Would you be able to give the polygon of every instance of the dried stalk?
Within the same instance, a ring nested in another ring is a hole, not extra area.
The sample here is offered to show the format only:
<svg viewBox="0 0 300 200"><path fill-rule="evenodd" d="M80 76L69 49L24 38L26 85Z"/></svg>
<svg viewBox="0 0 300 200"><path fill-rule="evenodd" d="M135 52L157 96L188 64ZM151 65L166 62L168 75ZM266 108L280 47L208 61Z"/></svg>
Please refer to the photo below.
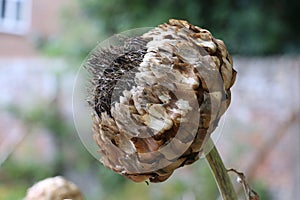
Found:
<svg viewBox="0 0 300 200"><path fill-rule="evenodd" d="M206 159L214 176L214 177L223 200L238 200L237 195L233 187L233 185L227 172L227 170L224 165L221 157L218 151L214 145L212 149L206 156ZM211 139L207 142L214 143Z"/></svg>
<svg viewBox="0 0 300 200"><path fill-rule="evenodd" d="M238 182L240 182L242 184L245 195L247 200L259 200L259 196L250 186L246 180L246 179L245 175L241 172L239 172L236 170L231 168L231 169L226 170L229 172L234 172L238 177Z"/></svg>

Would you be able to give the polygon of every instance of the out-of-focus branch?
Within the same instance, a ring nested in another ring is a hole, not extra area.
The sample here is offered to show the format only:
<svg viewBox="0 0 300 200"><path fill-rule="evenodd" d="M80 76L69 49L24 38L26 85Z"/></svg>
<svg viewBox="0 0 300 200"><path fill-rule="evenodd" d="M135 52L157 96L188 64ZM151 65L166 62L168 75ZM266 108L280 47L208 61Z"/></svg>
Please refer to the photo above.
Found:
<svg viewBox="0 0 300 200"><path fill-rule="evenodd" d="M288 132L289 127L291 127L298 119L299 121L299 111L295 111L297 112L292 113L290 117L287 120L287 121L278 127L277 131L274 132L271 137L266 140L261 146L261 148L256 152L258 152L252 162L248 165L248 169L246 170L248 179L250 180L252 179L261 163L264 162L272 150L282 139Z"/></svg>

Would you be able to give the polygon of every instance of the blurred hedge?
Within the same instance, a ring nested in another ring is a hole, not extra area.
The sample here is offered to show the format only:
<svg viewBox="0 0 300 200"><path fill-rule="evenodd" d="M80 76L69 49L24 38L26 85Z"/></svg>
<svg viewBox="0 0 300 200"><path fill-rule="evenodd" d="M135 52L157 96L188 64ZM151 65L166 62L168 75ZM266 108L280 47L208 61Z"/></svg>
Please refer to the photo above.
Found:
<svg viewBox="0 0 300 200"><path fill-rule="evenodd" d="M297 0L272 0L214 0L206 1L192 0L188 1L172 0L166 0L162 1L156 0L78 0L79 10L74 15L74 10L67 10L65 17L66 26L65 35L56 43L51 42L46 48L49 52L57 50L60 54L85 55L94 46L96 41L100 41L113 34L133 28L155 26L166 21L170 18L186 19L192 23L208 29L218 38L225 40L229 49L233 54L250 55L289 54L296 54L300 52L300 24L299 20L300 16L300 2Z"/></svg>

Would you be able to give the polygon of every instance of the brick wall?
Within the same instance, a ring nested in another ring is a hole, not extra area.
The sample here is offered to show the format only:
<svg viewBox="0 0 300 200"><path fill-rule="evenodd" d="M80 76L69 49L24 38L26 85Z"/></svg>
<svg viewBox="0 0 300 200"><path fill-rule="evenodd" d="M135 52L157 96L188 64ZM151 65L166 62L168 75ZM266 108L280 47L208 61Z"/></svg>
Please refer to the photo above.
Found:
<svg viewBox="0 0 300 200"><path fill-rule="evenodd" d="M61 10L67 7L73 2L70 0L62 0L58 1L44 0L27 0L30 5L29 23L29 27L27 31L23 34L17 34L0 32L0 57L8 57L12 56L17 57L28 57L37 56L38 52L35 47L35 42L37 38L45 37L49 37L58 33L60 29Z"/></svg>

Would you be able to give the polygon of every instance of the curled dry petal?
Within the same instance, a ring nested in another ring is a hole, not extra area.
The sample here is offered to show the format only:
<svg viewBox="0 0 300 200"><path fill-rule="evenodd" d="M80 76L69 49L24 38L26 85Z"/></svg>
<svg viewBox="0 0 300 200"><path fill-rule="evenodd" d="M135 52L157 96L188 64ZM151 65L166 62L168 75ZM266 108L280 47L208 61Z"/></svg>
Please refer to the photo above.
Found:
<svg viewBox="0 0 300 200"><path fill-rule="evenodd" d="M98 49L92 53L87 61L86 67L92 75L90 94L88 101L92 110L94 138L98 145L102 163L107 167L137 182L144 181L148 179L152 182L161 182L169 178L175 169L195 162L203 151L204 143L217 126L220 118L229 106L231 97L230 88L235 80L236 73L233 67L232 60L223 42L214 38L210 32L206 30L182 20L171 19L168 23L160 25L137 37L119 37L119 46L112 46Z"/></svg>

